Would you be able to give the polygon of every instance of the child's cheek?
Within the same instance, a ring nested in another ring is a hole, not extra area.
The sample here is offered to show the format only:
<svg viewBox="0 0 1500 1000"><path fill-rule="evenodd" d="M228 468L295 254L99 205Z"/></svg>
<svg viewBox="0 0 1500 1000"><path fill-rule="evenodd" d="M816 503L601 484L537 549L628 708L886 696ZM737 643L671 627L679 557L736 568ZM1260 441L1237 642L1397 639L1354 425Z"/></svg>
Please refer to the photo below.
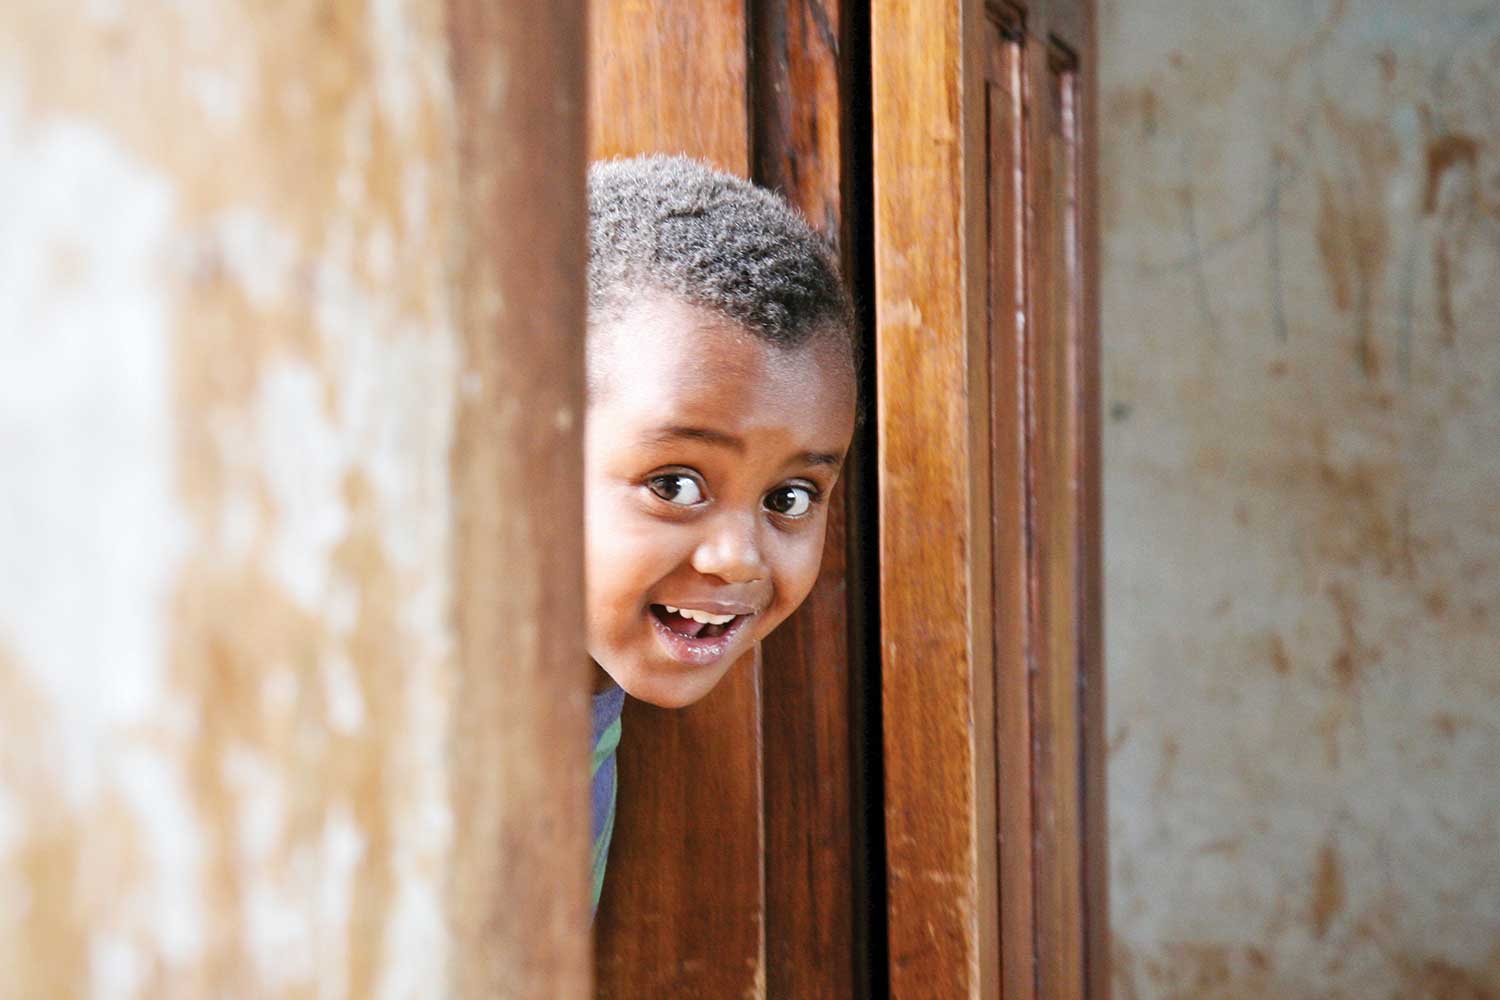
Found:
<svg viewBox="0 0 1500 1000"><path fill-rule="evenodd" d="M607 494L596 494L590 497L586 507L585 532L586 616L591 644L612 641L621 627L620 618L629 614L640 599L642 591L639 532L632 531L618 504Z"/></svg>
<svg viewBox="0 0 1500 1000"><path fill-rule="evenodd" d="M786 554L783 573L777 587L778 616L767 628L768 633L798 609L809 595L816 583L821 564L826 533L826 516L822 516L817 526L798 539Z"/></svg>

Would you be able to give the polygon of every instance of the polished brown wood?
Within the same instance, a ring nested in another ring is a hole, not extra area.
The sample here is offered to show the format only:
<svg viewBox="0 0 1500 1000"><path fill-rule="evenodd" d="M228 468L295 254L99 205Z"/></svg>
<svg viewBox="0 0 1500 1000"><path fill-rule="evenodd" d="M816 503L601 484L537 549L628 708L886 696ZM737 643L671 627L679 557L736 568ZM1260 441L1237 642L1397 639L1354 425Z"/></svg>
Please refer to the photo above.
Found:
<svg viewBox="0 0 1500 1000"><path fill-rule="evenodd" d="M1001 995L1008 1000L1028 1000L1035 995L1036 967L1034 942L1031 679L1036 654L1028 614L1030 527L1027 489L1028 437L1026 372L1027 296L1024 49L1024 21L1017 9L991 9L984 28L988 206L988 275L994 518L994 557L998 831L1001 971Z"/></svg>
<svg viewBox="0 0 1500 1000"><path fill-rule="evenodd" d="M1031 313L1035 334L1028 342L1028 389L1035 418L1029 474L1032 503L1032 573L1036 582L1030 623L1039 645L1033 692L1036 916L1039 998L1075 998L1082 995L1081 789L1078 702L1079 630L1077 594L1080 556L1078 529L1078 322L1076 124L1073 114L1074 69L1069 58L1048 44L1033 44L1027 56L1036 94L1031 106L1033 130L1029 172L1036 225L1032 232Z"/></svg>
<svg viewBox="0 0 1500 1000"><path fill-rule="evenodd" d="M800 0L690 4L598 2L590 16L594 155L688 151L784 191L819 227L842 236L849 273L852 221L871 211L875 225L877 498L841 486L821 578L806 606L766 644L761 670L746 664L704 704L679 714L629 707L621 759L621 811L599 925L598 971L602 996L835 996L1106 997L1108 989L1100 618L1097 243L1094 190L1092 9L1086 0L884 0L869 7L874 197L855 182L849 50L863 6ZM859 641L862 540L855 531L875 499L879 506L879 602L888 952L884 983L861 965L876 931L861 911L860 848L858 751L879 744L861 730Z"/></svg>
<svg viewBox="0 0 1500 1000"><path fill-rule="evenodd" d="M1092 6L1082 0L1047 0L1026 10L1027 178L1030 219L1027 255L1029 262L1028 410L1032 424L1028 476L1031 518L1032 629L1037 642L1032 691L1036 989L1040 998L1104 997L1108 991L1104 801L1099 516L1097 243L1092 205L1093 131L1083 105L1093 85Z"/></svg>
<svg viewBox="0 0 1500 1000"><path fill-rule="evenodd" d="M750 0L754 61L751 70L753 85L752 129L755 181L780 192L803 212L814 227L838 241L845 252L845 270L849 272L847 223L850 210L844 195L850 110L843 56L848 21L844 0Z"/></svg>
<svg viewBox="0 0 1500 1000"><path fill-rule="evenodd" d="M1079 455L1078 508L1081 555L1079 590L1080 656L1079 667L1083 796L1082 805L1084 954L1088 1000L1109 1000L1111 986L1108 885L1108 834L1106 780L1107 741L1105 687L1103 557L1101 335L1098 120L1099 60L1097 42L1097 9L1094 3L1077 0L1071 5L1072 21L1063 36L1077 52L1074 111L1077 130L1078 218L1077 251L1081 278L1078 327Z"/></svg>
<svg viewBox="0 0 1500 1000"><path fill-rule="evenodd" d="M447 4L459 155L458 314L464 354L452 470L456 511L457 692L451 760L456 815L450 912L454 993L464 997L583 998L590 994L587 775L587 672L580 634L548 627L549 609L578 606L582 599L581 501L584 299L579 277L585 264L582 2L575 0L533 5L452 0Z"/></svg>
<svg viewBox="0 0 1500 1000"><path fill-rule="evenodd" d="M1086 0L942 4L906 0L875 5L873 41L881 411L882 596L892 996L1106 997L1107 993L1099 563L1097 259L1092 180L1092 11Z"/></svg>
<svg viewBox="0 0 1500 1000"><path fill-rule="evenodd" d="M854 685L849 606L851 588L847 525L859 499L850 464L830 501L828 534L818 581L804 605L764 643L762 680L766 881L767 996L836 1000L853 996L856 975L853 783L851 713ZM842 50L847 26L841 0L755 0L750 6L753 45L751 129L756 181L780 192L843 249L845 275L854 273L846 192L848 109Z"/></svg>
<svg viewBox="0 0 1500 1000"><path fill-rule="evenodd" d="M735 666L708 699L686 709L664 712L631 700L626 707L618 759L619 787L616 825L595 932L597 990L600 997L764 997L766 977L761 752L761 701L758 663L749 657ZM744 3L648 4L626 0L595 0L590 7L589 153L593 158L659 152L692 154L742 176L750 175L747 93L747 21Z"/></svg>
<svg viewBox="0 0 1500 1000"><path fill-rule="evenodd" d="M594 0L589 6L589 59L588 68L590 157L597 158L653 152L684 153L710 160L722 169L749 176L749 126L747 114L747 29L746 0L703 0L691 4L644 0Z"/></svg>
<svg viewBox="0 0 1500 1000"><path fill-rule="evenodd" d="M759 670L752 654L703 701L686 709L662 710L632 700L627 704L620 747L618 812L604 895L595 924L597 993L599 997L656 998L764 997L764 913L762 873Z"/></svg>
<svg viewBox="0 0 1500 1000"><path fill-rule="evenodd" d="M877 3L872 10L872 44L879 422L881 603L890 994L899 997L991 997L998 992L994 694L990 548L989 346L987 325L984 150L974 17L979 7L940 0Z"/></svg>

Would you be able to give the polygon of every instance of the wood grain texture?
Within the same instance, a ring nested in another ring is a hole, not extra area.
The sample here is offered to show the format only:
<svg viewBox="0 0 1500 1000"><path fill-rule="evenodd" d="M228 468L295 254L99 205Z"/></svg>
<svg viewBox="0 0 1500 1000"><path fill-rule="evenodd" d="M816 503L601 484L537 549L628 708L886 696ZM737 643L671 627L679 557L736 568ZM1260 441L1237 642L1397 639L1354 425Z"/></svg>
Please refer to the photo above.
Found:
<svg viewBox="0 0 1500 1000"><path fill-rule="evenodd" d="M597 990L600 997L689 998L764 997L766 977L759 668L748 656L699 704L677 711L659 711L632 701L627 704L619 753L619 805L604 891L595 925ZM633 0L599 0L590 9L590 157L676 151L700 157L741 176L749 176L746 12L743 3L648 4Z"/></svg>
<svg viewBox="0 0 1500 1000"><path fill-rule="evenodd" d="M998 993L993 665L990 550L989 375L984 283L984 151L975 23L979 5L910 0L875 4L872 22L880 497L882 654L891 996L990 997Z"/></svg>
<svg viewBox="0 0 1500 1000"><path fill-rule="evenodd" d="M751 0L751 20L754 46L752 138L756 181L780 192L806 215L811 223L849 249L844 181L848 104L843 77L843 53L846 22L842 0Z"/></svg>
<svg viewBox="0 0 1500 1000"><path fill-rule="evenodd" d="M1030 471L1034 590L1032 624L1039 646L1033 696L1036 907L1036 945L1039 963L1038 996L1046 999L1082 996L1081 794L1078 716L1079 627L1077 593L1080 554L1078 532L1077 294L1075 137L1071 115L1072 72L1046 44L1033 44L1027 54L1033 89L1030 171L1036 225L1033 231L1032 314L1036 335L1029 344L1029 392L1035 420Z"/></svg>
<svg viewBox="0 0 1500 1000"><path fill-rule="evenodd" d="M1031 681L1035 652L1028 614L1033 600L1028 592L1030 533L1027 473L1029 455L1026 379L1027 306L1026 203L1022 18L1014 10L992 13L985 25L985 81L988 171L988 274L993 462L995 635L997 748L997 794L1002 996L1009 1000L1031 1000L1037 974L1034 944Z"/></svg>
<svg viewBox="0 0 1500 1000"><path fill-rule="evenodd" d="M929 996L935 978L941 995L1076 998L1107 988L1091 970L1106 941L1100 891L1105 844L1098 804L1100 686L1087 682L1098 668L1097 375L1093 251L1086 251L1087 171L1078 98L1090 8L1080 0L1017 5L995 2L914 16L912 4L876 5L875 40L877 265L881 315L882 544L892 993ZM946 704L929 687L929 663L902 669L906 643L951 664ZM940 859L956 892L945 897L912 884L913 861L927 877ZM902 521L957 529L946 550ZM918 158L949 175L929 188ZM991 975L987 948L1002 955L1000 971ZM993 809L975 791L988 779ZM947 500L924 499L916 483ZM990 714L980 704L992 690Z"/></svg>
<svg viewBox="0 0 1500 1000"><path fill-rule="evenodd" d="M721 168L744 176L749 174L749 151L746 0L706 0L700 3L665 3L646 0L600 0L589 7L590 157L629 156L644 152L682 153L707 159Z"/></svg>
<svg viewBox="0 0 1500 1000"><path fill-rule="evenodd" d="M1097 8L1095 2L1077 2L1074 22L1065 36L1078 54L1075 115L1078 149L1078 250L1082 279L1079 307L1079 533L1081 552L1079 589L1081 718L1083 800L1082 805L1085 995L1091 1000L1109 1000L1112 980L1110 958L1107 786L1107 736L1105 702L1102 456L1101 262L1099 204Z"/></svg>
<svg viewBox="0 0 1500 1000"><path fill-rule="evenodd" d="M605 889L597 919L597 996L631 998L765 997L764 909L762 885L759 667L754 654L745 658L705 700L686 709L663 710L629 699L623 719L620 749L618 812Z"/></svg>
<svg viewBox="0 0 1500 1000"><path fill-rule="evenodd" d="M767 975L766 996L841 998L852 995L854 968L854 887L851 857L850 664L848 632L845 487L839 486L832 500L824 561L816 587L803 607L764 642L763 698Z"/></svg>
<svg viewBox="0 0 1500 1000"><path fill-rule="evenodd" d="M849 605L850 593L847 526L855 496L847 473L830 501L828 533L818 581L804 605L764 643L762 672L766 877L767 996L836 999L854 995L856 952L854 846L851 809L853 792L851 712L853 690ZM847 101L844 93L842 52L844 25L841 0L755 0L750 6L753 43L751 129L756 181L781 193L843 249L845 275L851 274L851 244L844 184Z"/></svg>
<svg viewBox="0 0 1500 1000"><path fill-rule="evenodd" d="M549 608L577 606L582 601L581 452L585 245L582 3L503 4L450 0L448 10L459 141L459 304L463 349L458 435L452 459L457 509L459 668L452 751L456 840L451 897L455 993L467 997L583 998L590 994L587 868L587 662L579 632L545 627Z"/></svg>
<svg viewBox="0 0 1500 1000"><path fill-rule="evenodd" d="M1086 797L1098 797L1102 695L1093 685L1094 715L1086 718L1084 702L1090 676L1098 669L1100 606L1085 597L1098 570L1099 531L1088 484L1097 480L1097 352L1088 345L1098 330L1091 318L1097 277L1097 260L1086 255L1083 200L1088 171L1079 106L1080 80L1092 57L1083 31L1091 14L1085 0L1051 0L1028 9L1024 83L1028 95L1027 170L1029 211L1028 257L1032 262L1029 279L1028 410L1031 415L1028 474L1032 547L1030 626L1037 640L1032 691L1036 996L1046 998L1098 997L1107 985L1091 975L1085 933L1095 934L1094 948L1103 947L1106 913L1092 911L1085 887L1085 856L1102 862L1105 832L1086 813Z"/></svg>

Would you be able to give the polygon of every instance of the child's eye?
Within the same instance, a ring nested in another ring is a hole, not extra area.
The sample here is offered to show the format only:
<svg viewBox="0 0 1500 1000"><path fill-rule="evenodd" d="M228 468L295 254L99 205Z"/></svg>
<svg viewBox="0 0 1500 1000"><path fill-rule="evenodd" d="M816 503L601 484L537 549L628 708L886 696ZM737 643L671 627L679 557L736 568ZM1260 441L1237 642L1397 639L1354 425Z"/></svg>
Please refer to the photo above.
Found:
<svg viewBox="0 0 1500 1000"><path fill-rule="evenodd" d="M701 502L703 498L703 492L698 482L689 475L676 473L653 476L647 483L648 488L657 496L663 500L678 506L692 506Z"/></svg>
<svg viewBox="0 0 1500 1000"><path fill-rule="evenodd" d="M790 485L780 487L767 494L763 502L765 508L786 517L801 517L807 513L817 498L815 492L806 486Z"/></svg>

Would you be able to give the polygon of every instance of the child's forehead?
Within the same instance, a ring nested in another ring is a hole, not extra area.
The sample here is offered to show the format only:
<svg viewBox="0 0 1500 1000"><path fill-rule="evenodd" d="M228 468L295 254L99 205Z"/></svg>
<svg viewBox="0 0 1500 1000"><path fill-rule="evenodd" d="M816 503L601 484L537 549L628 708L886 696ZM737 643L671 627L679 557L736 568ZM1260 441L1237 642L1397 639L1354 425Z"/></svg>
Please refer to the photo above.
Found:
<svg viewBox="0 0 1500 1000"><path fill-rule="evenodd" d="M701 394L791 387L814 397L852 385L852 366L842 362L845 351L834 337L817 337L795 348L776 345L716 311L660 294L634 302L616 317L594 326L588 339L590 383L608 383L597 388L646 383L678 405L690 405Z"/></svg>
<svg viewBox="0 0 1500 1000"><path fill-rule="evenodd" d="M618 363L617 349L627 354L654 346L680 346L686 341L697 341L713 336L735 340L759 339L741 324L715 310L691 303L677 296L663 292L648 292L636 296L615 311L611 317L592 326L589 341L590 354L602 349Z"/></svg>
<svg viewBox="0 0 1500 1000"><path fill-rule="evenodd" d="M824 411L838 418L853 407L853 379L847 363L839 364L839 345L819 337L802 346L784 349L716 313L675 299L659 298L627 309L616 319L596 327L589 339L591 405L602 404L610 419L639 423L749 426L774 413L779 418L790 410L811 418Z"/></svg>

